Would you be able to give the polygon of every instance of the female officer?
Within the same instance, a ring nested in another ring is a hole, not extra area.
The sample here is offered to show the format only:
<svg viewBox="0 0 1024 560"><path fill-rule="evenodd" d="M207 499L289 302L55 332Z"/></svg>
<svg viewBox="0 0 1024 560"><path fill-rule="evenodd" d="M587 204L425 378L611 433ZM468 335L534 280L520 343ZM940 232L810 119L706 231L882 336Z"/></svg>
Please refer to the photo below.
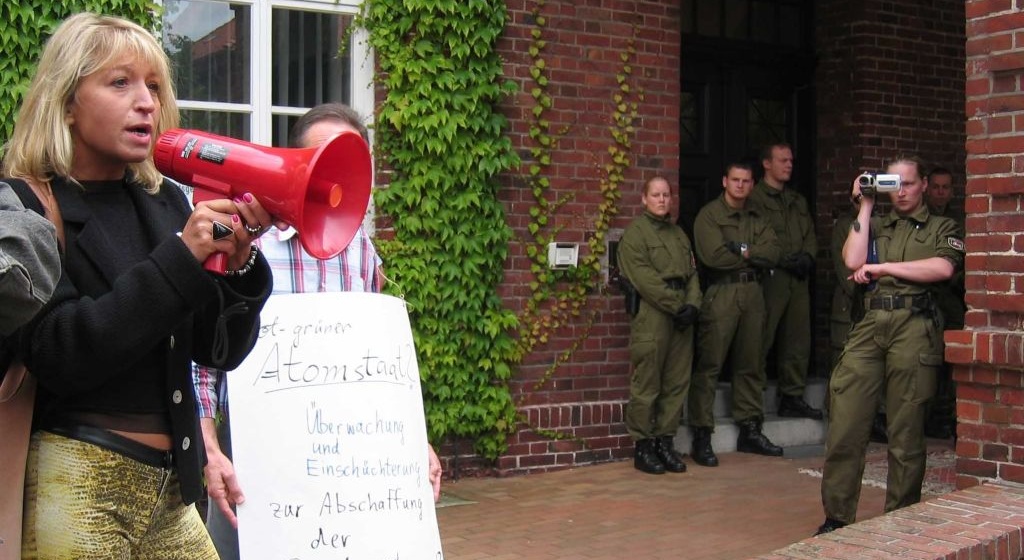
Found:
<svg viewBox="0 0 1024 560"><path fill-rule="evenodd" d="M855 521L870 429L880 396L885 395L889 444L886 512L919 502L925 466L924 416L929 399L934 395L938 370L944 361L941 320L929 293L932 284L947 281L963 263L964 246L958 225L951 219L930 215L923 198L928 185L922 164L917 157L899 157L888 166L887 173L900 175L901 187L890 195L893 210L885 217L871 217L875 201L873 191L864 192L856 179L852 187L852 201L860 205L842 250L853 281L863 285L872 284L864 297L864 316L854 324L830 381L830 417L821 490L826 519L817 534L828 532ZM877 263L868 263L869 243L876 243Z"/></svg>
<svg viewBox="0 0 1024 560"><path fill-rule="evenodd" d="M678 428L689 385L693 355L693 326L696 322L701 296L691 243L683 230L674 223L670 214L672 196L669 184L663 177L653 177L645 183L642 198L645 210L625 231L618 247L618 260L622 273L640 296L639 308L631 320L630 352L633 371L625 425L635 444L635 468L647 473L685 472L686 468L679 453L674 450L673 439Z"/></svg>
<svg viewBox="0 0 1024 560"><path fill-rule="evenodd" d="M197 427L189 361L231 369L240 363L255 342L261 308L271 289L269 266L250 244L272 218L252 196L200 203L193 211L179 188L163 180L150 157L158 134L179 122L166 56L150 31L123 19L80 13L65 20L48 41L18 117L4 160L5 173L29 183L64 239L61 277L50 301L19 334L19 350L39 385L26 477L23 558L218 558L193 503L201 494L202 443ZM228 276L209 274L201 263L214 252L227 253Z"/></svg>

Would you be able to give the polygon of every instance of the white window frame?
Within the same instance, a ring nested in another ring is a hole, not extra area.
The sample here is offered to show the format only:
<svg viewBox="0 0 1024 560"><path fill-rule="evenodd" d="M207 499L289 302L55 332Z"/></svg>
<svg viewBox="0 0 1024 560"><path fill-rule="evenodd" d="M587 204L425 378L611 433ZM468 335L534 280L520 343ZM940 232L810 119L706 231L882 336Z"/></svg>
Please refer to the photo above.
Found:
<svg viewBox="0 0 1024 560"><path fill-rule="evenodd" d="M248 114L250 121L250 141L259 144L269 145L272 140L272 116L281 114L299 116L307 109L272 105L272 68L270 63L259 64L255 61L272 61L272 11L277 8L346 15L355 15L359 12L361 1L351 0L205 0L216 3L249 5L251 12L251 26L249 30L253 50L250 54L250 103L229 103L178 99L180 109ZM371 123L374 113L374 95L372 86L374 62L373 53L368 43L368 35L365 29L356 27L350 37L349 50L353 67L351 75L350 106Z"/></svg>

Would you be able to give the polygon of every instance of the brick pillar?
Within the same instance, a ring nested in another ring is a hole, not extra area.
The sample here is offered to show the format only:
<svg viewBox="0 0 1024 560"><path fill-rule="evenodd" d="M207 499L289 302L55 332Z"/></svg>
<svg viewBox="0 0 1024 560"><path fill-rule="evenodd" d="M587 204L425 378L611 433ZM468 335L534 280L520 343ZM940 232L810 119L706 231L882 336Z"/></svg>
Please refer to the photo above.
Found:
<svg viewBox="0 0 1024 560"><path fill-rule="evenodd" d="M967 62L966 66L967 152L967 301L969 308L965 330L946 332L946 357L954 367L958 401L957 486L964 489L989 478L1024 483L1024 357L1024 220L1021 214L1024 185L1021 174L1024 169L1024 97L1024 49L1015 38L1024 24L1024 13L1009 0L976 0L967 2Z"/></svg>

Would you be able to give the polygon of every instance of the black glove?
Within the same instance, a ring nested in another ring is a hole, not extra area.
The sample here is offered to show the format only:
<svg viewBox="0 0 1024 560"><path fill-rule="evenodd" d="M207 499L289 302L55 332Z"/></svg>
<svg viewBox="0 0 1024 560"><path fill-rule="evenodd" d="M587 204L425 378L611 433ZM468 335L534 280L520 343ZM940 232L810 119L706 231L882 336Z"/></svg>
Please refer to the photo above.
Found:
<svg viewBox="0 0 1024 560"><path fill-rule="evenodd" d="M741 242L735 241L728 241L724 244L728 250L740 256L742 252L741 249Z"/></svg>
<svg viewBox="0 0 1024 560"><path fill-rule="evenodd" d="M798 266L801 271L797 278L803 279L811 275L815 269L815 261L812 255L806 252L802 252L798 254Z"/></svg>
<svg viewBox="0 0 1024 560"><path fill-rule="evenodd" d="M782 258L778 265L778 267L795 275L799 275L800 271L800 253L791 253Z"/></svg>
<svg viewBox="0 0 1024 560"><path fill-rule="evenodd" d="M673 325L676 330L684 330L692 325L697 321L699 314L698 308L691 304L687 304L676 313L673 317Z"/></svg>
<svg viewBox="0 0 1024 560"><path fill-rule="evenodd" d="M806 279L813 270L815 265L813 257L809 253L803 252L798 253L792 253L784 257L777 266L785 270L800 280Z"/></svg>

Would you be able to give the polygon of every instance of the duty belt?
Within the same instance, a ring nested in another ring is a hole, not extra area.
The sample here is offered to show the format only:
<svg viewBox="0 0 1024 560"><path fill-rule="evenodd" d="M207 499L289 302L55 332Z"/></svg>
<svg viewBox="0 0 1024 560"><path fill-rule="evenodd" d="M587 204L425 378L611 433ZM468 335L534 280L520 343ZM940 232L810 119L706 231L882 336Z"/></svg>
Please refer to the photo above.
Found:
<svg viewBox="0 0 1024 560"><path fill-rule="evenodd" d="M866 309L873 310L893 310L909 308L918 309L930 309L932 305L931 297L926 293L905 295L870 296L865 298L864 304Z"/></svg>
<svg viewBox="0 0 1024 560"><path fill-rule="evenodd" d="M753 269L746 269L742 270L733 271L717 276L714 283L718 284L741 283L760 282L762 278L761 272Z"/></svg>

